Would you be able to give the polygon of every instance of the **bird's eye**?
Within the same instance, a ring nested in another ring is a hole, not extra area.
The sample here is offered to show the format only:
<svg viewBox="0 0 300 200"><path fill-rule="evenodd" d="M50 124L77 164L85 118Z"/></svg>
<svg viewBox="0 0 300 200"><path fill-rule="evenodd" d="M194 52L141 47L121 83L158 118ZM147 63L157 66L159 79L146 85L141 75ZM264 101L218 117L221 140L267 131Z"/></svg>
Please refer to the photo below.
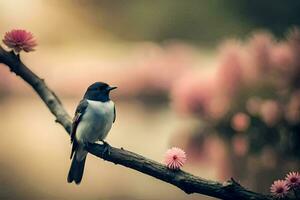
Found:
<svg viewBox="0 0 300 200"><path fill-rule="evenodd" d="M105 86L103 85L101 86L100 87L99 85L98 90L104 90L105 88Z"/></svg>

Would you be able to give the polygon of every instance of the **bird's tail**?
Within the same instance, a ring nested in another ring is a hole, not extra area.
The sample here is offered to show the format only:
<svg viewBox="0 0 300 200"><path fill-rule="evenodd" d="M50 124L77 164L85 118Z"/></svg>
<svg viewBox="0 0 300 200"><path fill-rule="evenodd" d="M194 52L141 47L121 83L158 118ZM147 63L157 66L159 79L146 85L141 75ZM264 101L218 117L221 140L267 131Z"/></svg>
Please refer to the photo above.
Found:
<svg viewBox="0 0 300 200"><path fill-rule="evenodd" d="M79 160L77 156L78 152L75 152L75 155L73 157L70 169L68 175L67 181L70 183L74 181L75 181L76 184L80 184L83 175L85 163L86 157L86 152L85 155L81 156L81 160L80 158Z"/></svg>

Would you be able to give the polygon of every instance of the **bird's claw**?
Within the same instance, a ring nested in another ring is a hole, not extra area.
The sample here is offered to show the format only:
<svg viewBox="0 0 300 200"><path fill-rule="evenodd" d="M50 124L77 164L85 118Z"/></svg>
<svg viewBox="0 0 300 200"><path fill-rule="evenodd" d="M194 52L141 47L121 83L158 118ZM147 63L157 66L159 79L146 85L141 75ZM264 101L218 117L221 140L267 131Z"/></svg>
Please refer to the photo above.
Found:
<svg viewBox="0 0 300 200"><path fill-rule="evenodd" d="M106 142L102 140L104 147L104 149L102 153L102 157L107 157L105 156L110 155L110 145Z"/></svg>

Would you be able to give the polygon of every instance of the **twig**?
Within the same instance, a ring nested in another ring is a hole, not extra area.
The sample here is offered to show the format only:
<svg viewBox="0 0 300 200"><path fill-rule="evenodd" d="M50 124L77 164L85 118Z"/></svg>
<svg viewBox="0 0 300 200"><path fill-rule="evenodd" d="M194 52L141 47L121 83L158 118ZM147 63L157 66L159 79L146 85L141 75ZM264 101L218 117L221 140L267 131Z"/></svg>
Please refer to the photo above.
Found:
<svg viewBox="0 0 300 200"><path fill-rule="evenodd" d="M269 200L273 199L269 196L253 192L246 189L232 179L222 184L218 182L203 179L186 172L180 170L178 171L174 171L170 170L163 165L159 163L132 152L126 150L113 147L110 147L110 154L103 154L104 150L104 146L99 144L89 144L87 147L88 152L98 157L116 164L119 164L135 170L176 186L188 194L192 193L196 193L227 200L236 200L240 199L247 200ZM51 112L56 117L55 121L62 125L68 133L70 133L71 127L71 118L65 110L62 104L54 92L48 88L44 80L40 78L24 65L20 59L12 52L6 52L0 45L0 63L7 65L9 69L29 84L36 92L44 102Z"/></svg>

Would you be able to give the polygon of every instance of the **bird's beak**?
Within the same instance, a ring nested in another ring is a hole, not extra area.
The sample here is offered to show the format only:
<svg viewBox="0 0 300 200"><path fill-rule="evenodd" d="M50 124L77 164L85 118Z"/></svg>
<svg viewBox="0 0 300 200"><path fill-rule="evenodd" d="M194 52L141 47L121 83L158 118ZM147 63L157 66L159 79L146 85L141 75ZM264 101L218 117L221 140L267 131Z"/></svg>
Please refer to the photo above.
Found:
<svg viewBox="0 0 300 200"><path fill-rule="evenodd" d="M117 87L108 87L108 91L115 90L113 89L117 89Z"/></svg>

